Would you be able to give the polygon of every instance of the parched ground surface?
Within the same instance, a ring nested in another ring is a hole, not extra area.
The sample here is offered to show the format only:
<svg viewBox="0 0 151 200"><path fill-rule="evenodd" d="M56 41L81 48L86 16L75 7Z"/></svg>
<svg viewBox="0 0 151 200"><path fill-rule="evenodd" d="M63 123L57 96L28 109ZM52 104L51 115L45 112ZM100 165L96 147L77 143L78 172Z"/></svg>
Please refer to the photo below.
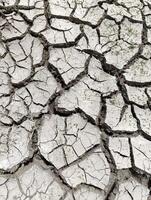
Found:
<svg viewBox="0 0 151 200"><path fill-rule="evenodd" d="M151 69L151 0L60 0L0 0L0 200L151 200L151 195Z"/></svg>

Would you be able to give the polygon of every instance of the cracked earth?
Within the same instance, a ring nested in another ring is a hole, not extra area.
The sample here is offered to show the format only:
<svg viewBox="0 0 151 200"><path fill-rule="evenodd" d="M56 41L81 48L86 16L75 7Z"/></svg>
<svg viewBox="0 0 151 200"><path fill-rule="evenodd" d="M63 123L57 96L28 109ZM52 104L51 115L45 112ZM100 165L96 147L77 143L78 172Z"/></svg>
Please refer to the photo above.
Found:
<svg viewBox="0 0 151 200"><path fill-rule="evenodd" d="M0 200L151 200L151 67L151 0L13 0L0 0Z"/></svg>

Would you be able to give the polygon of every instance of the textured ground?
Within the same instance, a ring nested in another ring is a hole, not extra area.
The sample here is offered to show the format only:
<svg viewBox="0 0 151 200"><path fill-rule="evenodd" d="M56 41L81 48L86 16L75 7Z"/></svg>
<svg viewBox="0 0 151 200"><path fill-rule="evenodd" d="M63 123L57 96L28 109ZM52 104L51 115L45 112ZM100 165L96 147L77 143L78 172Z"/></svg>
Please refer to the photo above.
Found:
<svg viewBox="0 0 151 200"><path fill-rule="evenodd" d="M151 200L151 195L151 58L151 0L43 0L0 0L0 200L138 200Z"/></svg>

